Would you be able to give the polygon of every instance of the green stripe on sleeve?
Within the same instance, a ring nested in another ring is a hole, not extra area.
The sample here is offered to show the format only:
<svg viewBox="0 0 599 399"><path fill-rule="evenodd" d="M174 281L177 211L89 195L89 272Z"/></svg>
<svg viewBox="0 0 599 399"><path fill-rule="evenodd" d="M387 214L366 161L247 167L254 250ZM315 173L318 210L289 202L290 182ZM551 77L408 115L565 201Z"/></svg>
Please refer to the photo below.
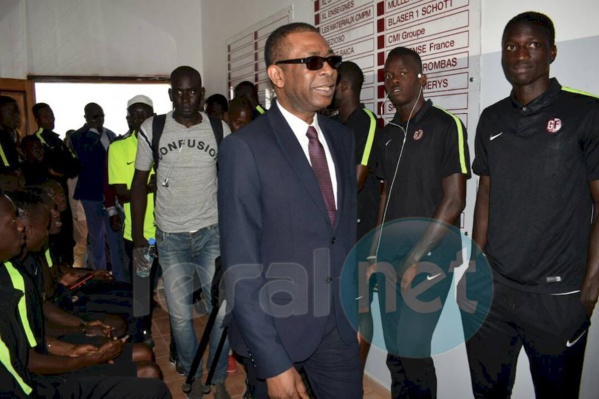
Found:
<svg viewBox="0 0 599 399"><path fill-rule="evenodd" d="M25 382L22 378L16 371L12 365L10 352L8 348L5 344L0 337L0 362L9 372L17 382L23 391L28 395L32 392L32 388L28 385Z"/></svg>
<svg viewBox="0 0 599 399"><path fill-rule="evenodd" d="M435 107L441 110L453 118L456 124L458 134L459 152L459 160L462 174L468 174L468 171L466 163L466 158L464 150L464 136L463 127L461 122L459 118L455 115L442 108L435 105Z"/></svg>
<svg viewBox="0 0 599 399"><path fill-rule="evenodd" d="M583 95L595 98L599 98L599 96L596 95L588 92L583 91L568 87L564 86L562 86L562 90L568 92Z"/></svg>
<svg viewBox="0 0 599 399"><path fill-rule="evenodd" d="M376 130L376 123L377 123L375 115L371 111L366 108L363 108L364 112L369 116L370 120L370 126L366 143L361 162L361 165L368 166L369 159L374 141L374 138Z"/></svg>
<svg viewBox="0 0 599 399"><path fill-rule="evenodd" d="M19 301L18 305L19 315L25 332L29 343L30 347L34 348L37 344L36 340L30 325L27 313L27 309L25 296L23 296ZM24 280L22 276L18 270L13 266L11 262L6 262L5 266L10 277L14 288L22 292L25 294L25 287Z"/></svg>

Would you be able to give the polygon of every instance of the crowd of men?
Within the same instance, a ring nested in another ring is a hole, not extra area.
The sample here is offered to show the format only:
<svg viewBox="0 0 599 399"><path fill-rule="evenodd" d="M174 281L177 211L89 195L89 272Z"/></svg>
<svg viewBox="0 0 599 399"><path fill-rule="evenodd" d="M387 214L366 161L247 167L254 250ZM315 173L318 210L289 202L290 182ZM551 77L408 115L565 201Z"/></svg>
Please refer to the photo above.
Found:
<svg viewBox="0 0 599 399"><path fill-rule="evenodd" d="M430 345L453 282L453 261L464 245L459 230L471 169L466 127L459 118L425 98L426 77L419 54L402 46L389 51L383 73L385 91L396 112L385 126L359 101L364 76L358 65L335 54L315 26L292 22L273 31L265 43L265 68L277 98L267 111L260 105L256 85L240 82L231 101L219 94L205 98L200 73L190 66L180 66L171 73L169 95L174 110L155 116L151 98L138 94L127 103L128 134L118 137L104 126L103 107L94 103L85 105L85 124L64 142L53 132L55 116L47 103L32 107L39 131L18 139L21 110L12 98L0 96L1 222L0 294L7 309L0 318L0 395L9 392L18 397L101 397L111 390L121 397L170 397L151 352L151 305L139 315L137 302L149 302L157 274L162 276L171 326L171 358L181 374L190 374L198 342L193 322L194 294L199 280L207 311L213 309L213 281L222 259L226 305L216 309L207 363L216 365L211 384L216 399L230 398L225 385L230 347L242 360L248 375L246 398L362 398L362 375L374 329L370 309L374 289L378 289L392 398L437 398L437 378ZM488 285L473 268L459 282L471 296L492 294L486 311L475 320L461 308L474 397L507 399L511 394L519 352L523 346L528 355L536 398L577 398L590 319L599 294L599 98L561 85L548 73L557 53L553 22L543 14L528 11L509 20L502 35L502 67L512 90L509 96L484 110L477 127L472 170L480 177L474 213L472 259L484 258L491 270ZM135 265L143 260L152 237L159 256L150 278L136 275ZM205 388L201 361L187 397L203 398ZM369 289L365 299L357 293L364 280ZM415 302L441 304L424 309Z"/></svg>

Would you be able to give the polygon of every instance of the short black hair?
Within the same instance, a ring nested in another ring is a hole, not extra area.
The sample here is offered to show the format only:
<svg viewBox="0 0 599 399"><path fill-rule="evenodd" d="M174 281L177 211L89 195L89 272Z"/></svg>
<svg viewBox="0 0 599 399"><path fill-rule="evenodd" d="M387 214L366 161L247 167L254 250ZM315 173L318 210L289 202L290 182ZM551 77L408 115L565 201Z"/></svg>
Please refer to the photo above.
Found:
<svg viewBox="0 0 599 399"><path fill-rule="evenodd" d="M319 30L312 25L301 22L296 22L294 23L286 24L274 30L269 36L265 45L264 55L266 66L267 67L274 64L275 62L280 60L284 50L284 43L287 36L294 33L311 32L319 33Z"/></svg>
<svg viewBox="0 0 599 399"><path fill-rule="evenodd" d="M359 95L364 81L364 75L362 71L359 66L355 63L351 61L344 61L339 65L338 71L339 81L345 80L349 83L351 87L353 92Z"/></svg>
<svg viewBox="0 0 599 399"><path fill-rule="evenodd" d="M409 48L405 47L397 47L392 49L388 55L387 60L391 59L392 57L407 56L411 57L417 64L419 71L417 72L421 73L423 69L422 61L420 55L415 51Z"/></svg>
<svg viewBox="0 0 599 399"><path fill-rule="evenodd" d="M510 20L506 25L503 32L502 39L508 29L515 25L523 23L526 24L535 24L542 28L546 33L549 40L549 43L552 47L555 43L555 29L554 25L552 21L547 15L537 12L532 11L528 11L517 15Z"/></svg>
<svg viewBox="0 0 599 399"><path fill-rule="evenodd" d="M102 107L98 104L94 102L89 102L91 103L86 104L84 108L84 112L86 117L90 115L87 115L94 110L97 109L99 109L103 111Z"/></svg>
<svg viewBox="0 0 599 399"><path fill-rule="evenodd" d="M255 84L249 81L243 81L236 85L234 91L238 89L239 88L244 87L248 87L252 89L253 91L256 87Z"/></svg>
<svg viewBox="0 0 599 399"><path fill-rule="evenodd" d="M31 143L38 142L41 144L41 141L37 135L33 134L34 135L27 135L21 139L20 145L22 150L25 150L27 145Z"/></svg>
<svg viewBox="0 0 599 399"><path fill-rule="evenodd" d="M1 107L7 104L17 103L16 99L13 98L8 96L0 95L0 107Z"/></svg>
<svg viewBox="0 0 599 399"><path fill-rule="evenodd" d="M213 94L206 99L205 104L207 108L210 105L215 104L220 105L223 112L227 112L229 108L227 99L224 95L220 94Z"/></svg>
<svg viewBox="0 0 599 399"><path fill-rule="evenodd" d="M26 186L26 192L32 195L39 197L41 202L49 209L53 209L55 206L54 200L48 193L45 189L38 185L33 186Z"/></svg>
<svg viewBox="0 0 599 399"><path fill-rule="evenodd" d="M38 206L45 206L44 202L41 196L38 191L30 188L24 191L17 191L5 194L11 199L19 211L20 216L22 211L27 214L33 209Z"/></svg>
<svg viewBox="0 0 599 399"><path fill-rule="evenodd" d="M51 107L46 103L36 103L32 108L32 112L34 117L37 118L42 109L48 108L50 109Z"/></svg>
<svg viewBox="0 0 599 399"><path fill-rule="evenodd" d="M246 109L249 113L251 117L253 110L253 108L250 102L244 97L237 97L230 101L229 106L229 113L232 114L234 110L239 109Z"/></svg>
<svg viewBox="0 0 599 399"><path fill-rule="evenodd" d="M199 79L200 84L200 86L202 81L200 73L194 68L190 66L180 66L175 69L172 72L170 76L170 81L172 85L173 80L174 80L182 76L188 76L191 78L195 78Z"/></svg>

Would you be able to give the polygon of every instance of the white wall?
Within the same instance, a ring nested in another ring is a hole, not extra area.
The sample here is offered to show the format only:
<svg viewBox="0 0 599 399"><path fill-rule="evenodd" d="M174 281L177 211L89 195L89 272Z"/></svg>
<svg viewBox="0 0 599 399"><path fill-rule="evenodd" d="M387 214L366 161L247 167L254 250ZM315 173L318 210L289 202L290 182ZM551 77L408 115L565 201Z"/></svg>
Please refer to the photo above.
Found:
<svg viewBox="0 0 599 399"><path fill-rule="evenodd" d="M292 21L314 23L314 6L312 0L255 0L249 1L227 0L202 0L203 53L205 61L203 78L207 94L220 93L227 96L227 63L226 40L262 20L288 7L293 4L293 14ZM223 16L217 19L215 15Z"/></svg>
<svg viewBox="0 0 599 399"><path fill-rule="evenodd" d="M25 3L20 0L2 0L0 3L0 52L1 56L0 60L0 78L12 78L16 79L25 77L28 69L26 51L26 10Z"/></svg>
<svg viewBox="0 0 599 399"><path fill-rule="evenodd" d="M201 5L200 0L178 0L171 2L156 0L1 0L0 5L0 50L3 55L0 64L0 77L25 78L27 74L47 75L168 76L175 67L185 64L190 65L201 71L203 66L202 49Z"/></svg>

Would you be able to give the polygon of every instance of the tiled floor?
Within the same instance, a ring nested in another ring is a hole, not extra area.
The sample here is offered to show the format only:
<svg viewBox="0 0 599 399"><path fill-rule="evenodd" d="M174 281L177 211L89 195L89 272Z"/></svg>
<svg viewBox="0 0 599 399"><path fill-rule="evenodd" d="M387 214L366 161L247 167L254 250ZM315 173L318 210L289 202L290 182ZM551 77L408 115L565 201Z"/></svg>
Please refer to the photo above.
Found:
<svg viewBox="0 0 599 399"><path fill-rule="evenodd" d="M156 345L154 349L157 363L161 368L164 375L164 380L169 387L174 399L184 399L185 396L181 389L181 387L185 380L185 376L181 376L175 371L175 367L168 361L169 351L170 334L168 316L167 312L161 307L157 307L154 312L153 319L153 337ZM233 399L241 399L245 388L245 373L242 366L239 365L237 372L228 374L226 385L228 391ZM389 391L366 376L364 382L364 399L388 399L390 396ZM194 324L199 338L201 336L207 317L197 315L194 319ZM208 399L213 399L213 394L209 394L204 397ZM159 303L164 307L164 302L159 299ZM341 398L322 398L325 399L343 399Z"/></svg>

